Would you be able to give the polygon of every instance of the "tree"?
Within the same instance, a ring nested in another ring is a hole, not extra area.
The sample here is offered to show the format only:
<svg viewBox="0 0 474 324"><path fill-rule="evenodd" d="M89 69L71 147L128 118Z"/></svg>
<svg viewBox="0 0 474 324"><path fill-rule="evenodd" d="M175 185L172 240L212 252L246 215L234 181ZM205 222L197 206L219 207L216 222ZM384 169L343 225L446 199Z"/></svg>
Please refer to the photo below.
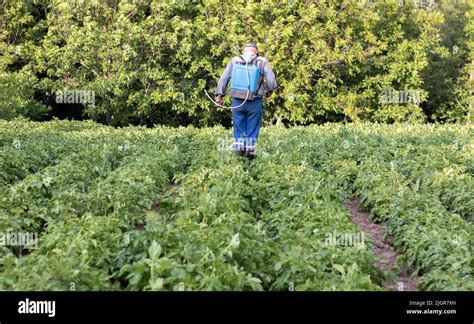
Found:
<svg viewBox="0 0 474 324"><path fill-rule="evenodd" d="M0 35L0 119L11 119L17 116L21 115L35 119L43 117L49 109L37 99L36 94L40 90L39 81L35 75L31 70L28 61L29 48L34 40L38 31L38 21L41 17L37 3L12 0L13 1L5 1L1 4Z"/></svg>
<svg viewBox="0 0 474 324"><path fill-rule="evenodd" d="M84 113L90 118L114 125L163 123L171 125L192 124L203 126L230 122L229 114L213 106L204 94L204 89L213 92L220 74L231 57L240 53L242 45L251 39L258 44L261 54L268 58L276 74L279 85L277 93L265 103L265 119L271 123L302 124L331 121L364 121L393 122L433 120L446 121L463 120L467 113L465 91L468 84L469 38L462 33L469 26L464 5L430 8L416 2L396 0L364 1L357 0L231 1L207 0L197 1L107 0L37 0L28 2L13 1L2 16L7 32L2 34L1 49L5 53L3 75L6 103L11 106L34 107L42 97L53 98L58 90L94 91L95 105L84 104ZM391 91L416 94L418 101L384 104L383 94ZM19 43L26 49L20 57L12 54ZM448 49L458 43L459 55L454 57ZM27 98L10 105L8 98ZM8 35L23 35L12 43Z"/></svg>

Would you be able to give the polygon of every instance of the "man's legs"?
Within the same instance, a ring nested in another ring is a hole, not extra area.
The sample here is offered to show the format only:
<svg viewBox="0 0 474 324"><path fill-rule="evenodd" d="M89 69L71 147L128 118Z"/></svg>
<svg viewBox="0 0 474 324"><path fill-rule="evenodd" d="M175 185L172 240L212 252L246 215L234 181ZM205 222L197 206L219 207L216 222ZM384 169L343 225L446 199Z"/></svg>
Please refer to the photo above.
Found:
<svg viewBox="0 0 474 324"><path fill-rule="evenodd" d="M243 155L244 151L245 139L247 136L246 132L247 126L247 115L244 109L245 104L244 106L237 108L232 109L233 123L234 140L233 147L237 154ZM241 104L243 100L234 98L232 98L232 105L233 107L237 106Z"/></svg>
<svg viewBox="0 0 474 324"><path fill-rule="evenodd" d="M248 157L252 158L255 154L256 144L260 129L263 116L262 99L257 97L255 100L250 102L246 103L247 117L246 128L247 138L245 144L245 149Z"/></svg>

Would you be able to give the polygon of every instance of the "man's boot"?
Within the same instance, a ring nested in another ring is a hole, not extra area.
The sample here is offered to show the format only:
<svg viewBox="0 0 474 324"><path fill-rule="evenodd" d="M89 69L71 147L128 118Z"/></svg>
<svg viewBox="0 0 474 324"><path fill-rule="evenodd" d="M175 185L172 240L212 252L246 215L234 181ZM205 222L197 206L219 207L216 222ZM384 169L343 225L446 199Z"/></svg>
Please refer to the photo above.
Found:
<svg viewBox="0 0 474 324"><path fill-rule="evenodd" d="M233 145L233 149L236 155L240 156L244 156L245 154L245 147L243 143L238 142L234 142Z"/></svg>
<svg viewBox="0 0 474 324"><path fill-rule="evenodd" d="M249 160L253 160L256 156L256 147L254 146L245 146L245 155Z"/></svg>

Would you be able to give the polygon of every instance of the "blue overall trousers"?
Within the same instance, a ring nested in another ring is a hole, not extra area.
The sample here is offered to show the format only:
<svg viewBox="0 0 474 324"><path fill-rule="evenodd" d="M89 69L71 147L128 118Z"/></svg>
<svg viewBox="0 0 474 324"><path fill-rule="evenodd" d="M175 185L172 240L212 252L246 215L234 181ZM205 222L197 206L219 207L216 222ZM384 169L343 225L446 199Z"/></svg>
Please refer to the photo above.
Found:
<svg viewBox="0 0 474 324"><path fill-rule="evenodd" d="M263 109L262 98L258 97L252 101L248 100L242 107L232 109L233 121L234 143L234 149L239 150L254 151L256 147L256 143L261 125L263 116ZM244 100L244 99L232 98L232 107L239 106Z"/></svg>

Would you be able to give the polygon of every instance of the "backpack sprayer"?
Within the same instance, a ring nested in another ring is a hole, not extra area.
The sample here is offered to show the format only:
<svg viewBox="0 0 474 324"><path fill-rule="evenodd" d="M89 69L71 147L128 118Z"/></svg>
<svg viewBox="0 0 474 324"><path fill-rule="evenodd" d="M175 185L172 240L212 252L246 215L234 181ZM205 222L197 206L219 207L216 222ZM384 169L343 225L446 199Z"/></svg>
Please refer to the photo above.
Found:
<svg viewBox="0 0 474 324"><path fill-rule="evenodd" d="M206 90L204 90L209 99L217 106L223 108L228 108L233 109L238 108L244 105L247 100L253 100L258 90L260 75L260 69L257 64L249 66L249 62L247 62L241 55L240 57L244 63L242 64L233 64L232 68L230 88L229 95L234 98L245 99L240 105L232 107L233 106L228 107L219 104L213 100ZM256 62L256 58L252 60Z"/></svg>

